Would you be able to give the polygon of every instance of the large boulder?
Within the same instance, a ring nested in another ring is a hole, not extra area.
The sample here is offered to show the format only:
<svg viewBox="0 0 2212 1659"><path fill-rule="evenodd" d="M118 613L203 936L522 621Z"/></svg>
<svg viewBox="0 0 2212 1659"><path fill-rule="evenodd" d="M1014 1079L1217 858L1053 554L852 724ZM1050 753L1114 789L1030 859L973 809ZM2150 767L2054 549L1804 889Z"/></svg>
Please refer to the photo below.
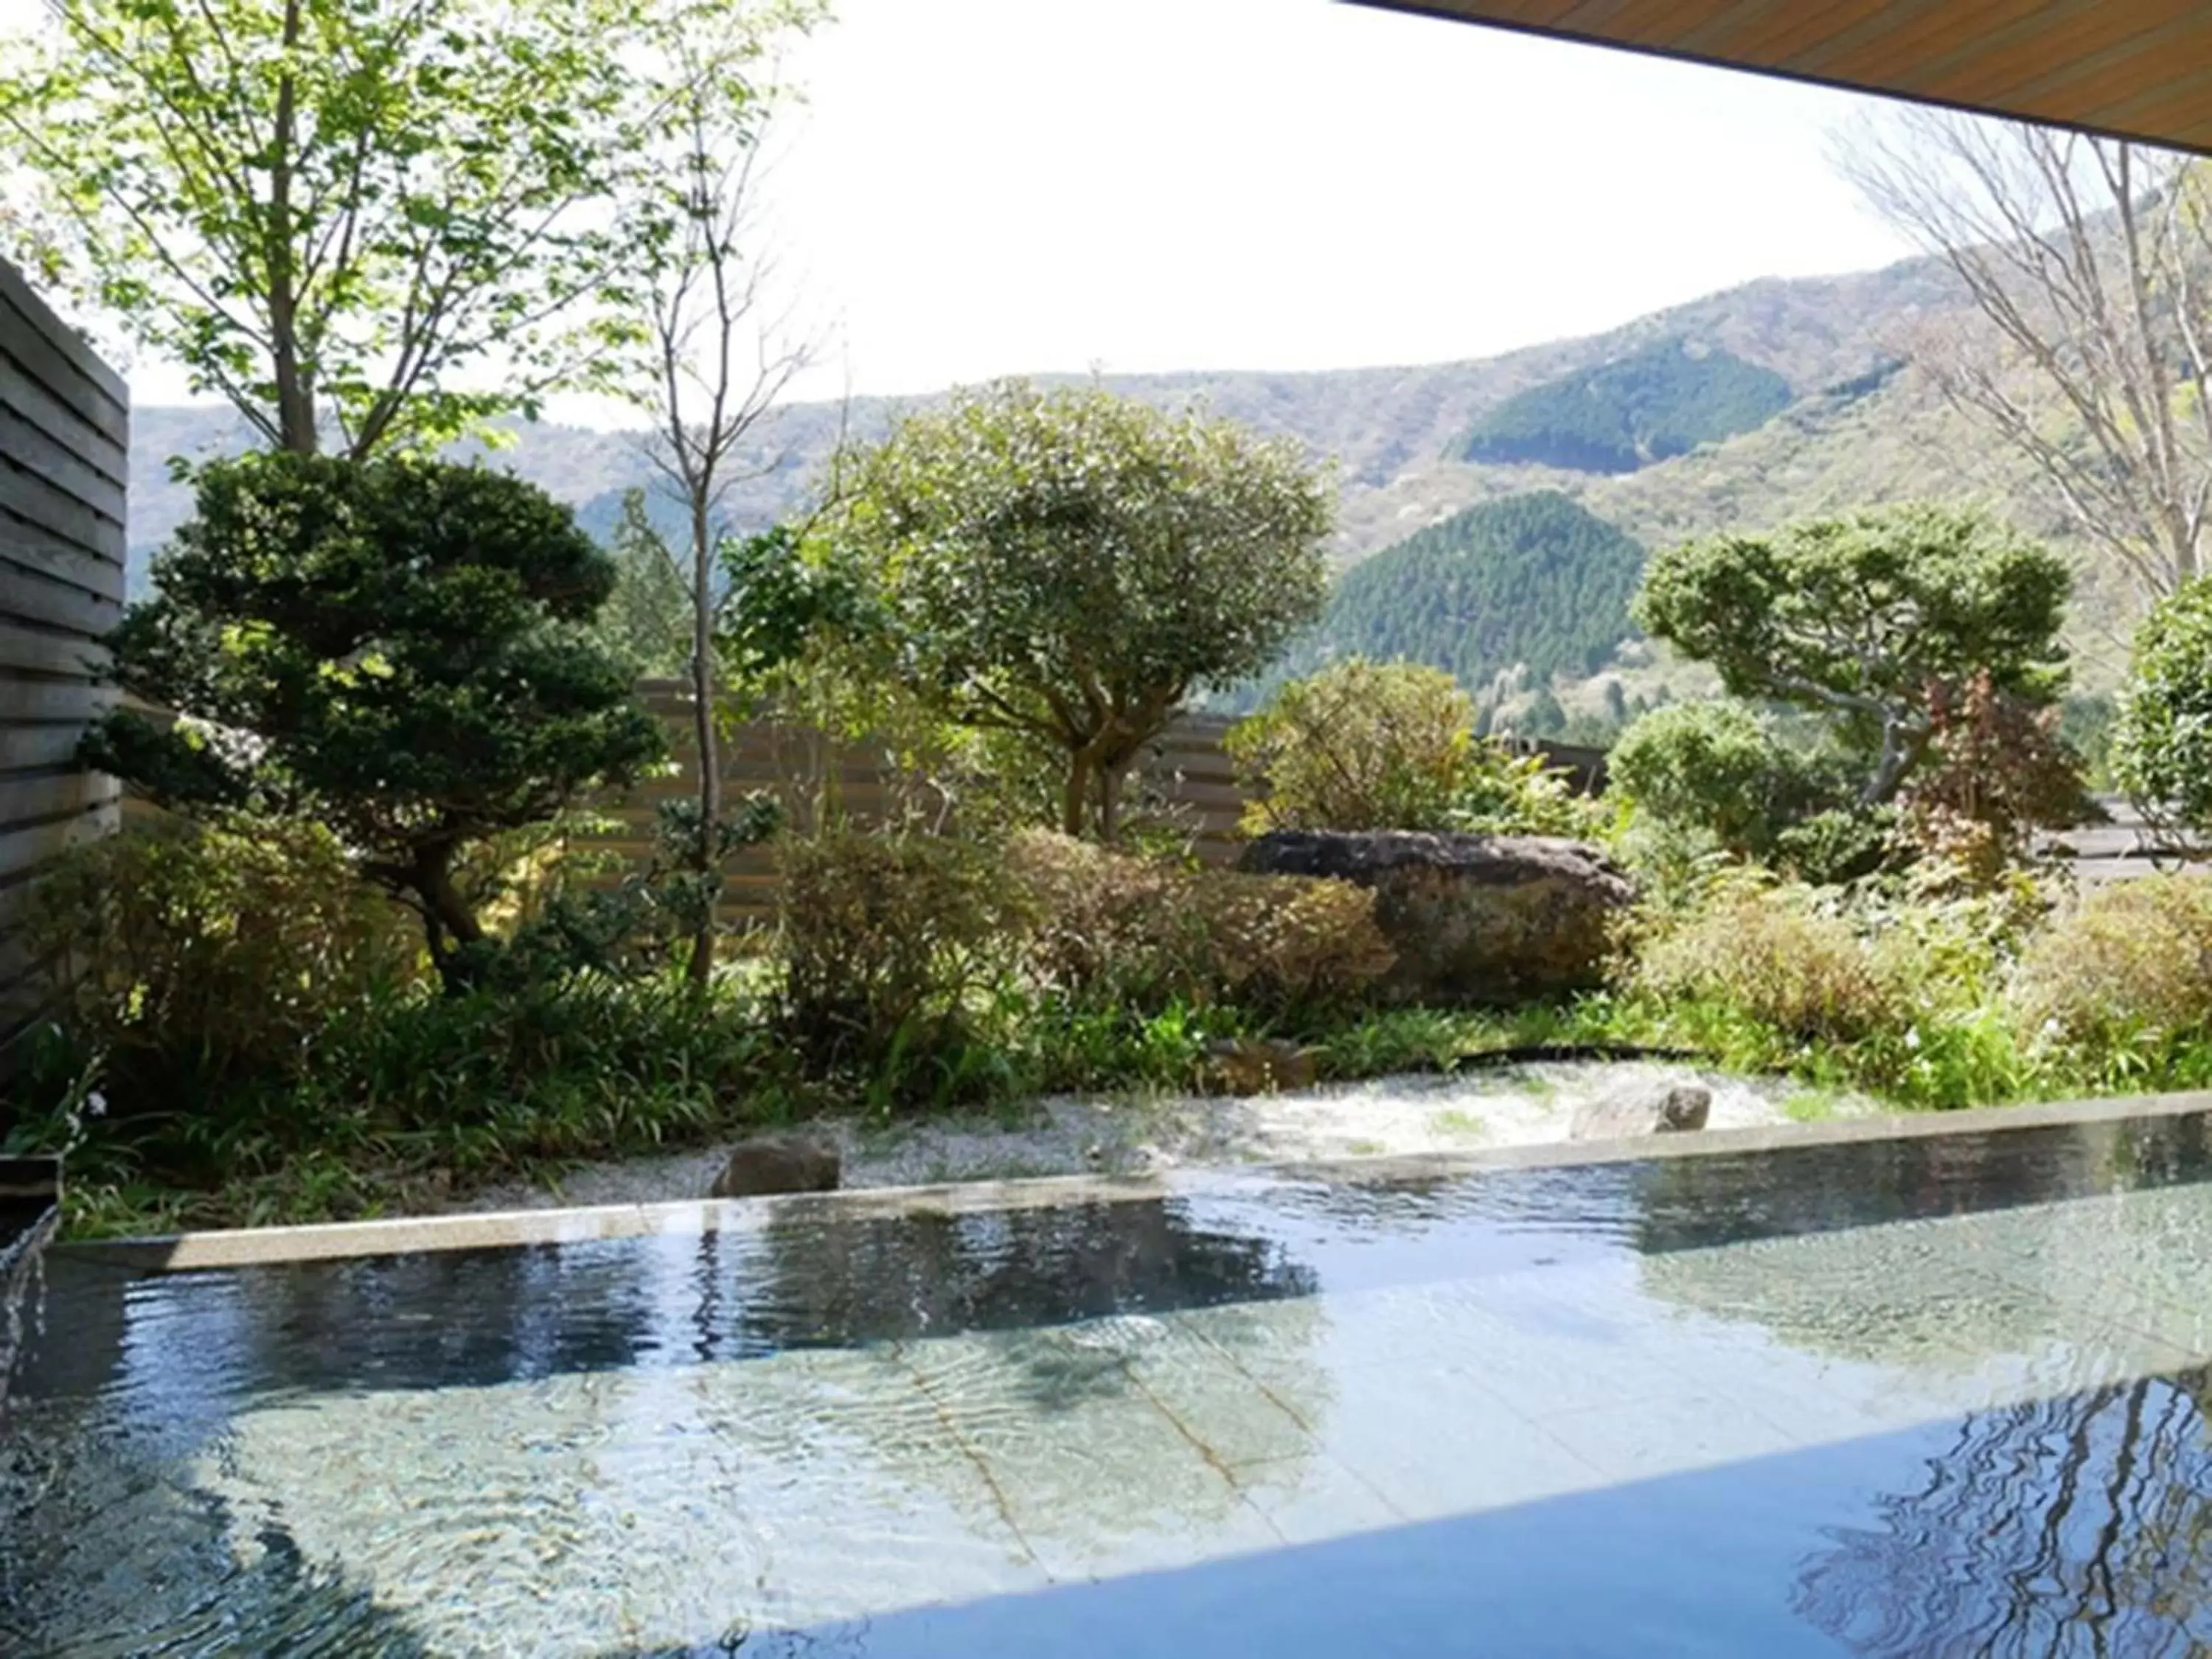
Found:
<svg viewBox="0 0 2212 1659"><path fill-rule="evenodd" d="M1245 872L1335 878L1370 888L1376 893L1375 920L1398 957L1384 990L1406 1002L1498 1006L1598 986L1602 978L1613 920L1634 901L1634 888L1626 876L1594 848L1565 839L1399 832L1278 831L1248 845L1239 864Z"/></svg>

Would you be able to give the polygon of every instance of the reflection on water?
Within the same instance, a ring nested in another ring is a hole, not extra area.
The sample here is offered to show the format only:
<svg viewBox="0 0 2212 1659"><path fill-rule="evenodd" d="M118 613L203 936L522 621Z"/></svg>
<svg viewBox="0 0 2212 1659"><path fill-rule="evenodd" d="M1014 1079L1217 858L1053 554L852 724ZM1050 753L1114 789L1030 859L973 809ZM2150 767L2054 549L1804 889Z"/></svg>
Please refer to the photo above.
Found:
<svg viewBox="0 0 2212 1659"><path fill-rule="evenodd" d="M166 1607L165 1652L232 1652L240 1625L284 1651L411 1651L423 1631L455 1652L483 1619L620 1638L650 1622L694 1631L846 1613L886 1593L910 1598L1046 1581L1045 1555L1120 1545L1133 1533L1216 1525L1243 1500L1231 1481L1185 1480L1189 1437L1210 1435L1289 1458L1302 1449L1267 1426L1319 1414L1328 1384L1297 1353L1319 1316L1315 1277L1273 1238L1200 1225L1184 1204L1158 1201L972 1214L780 1222L765 1229L572 1247L424 1256L129 1281L80 1262L58 1265L49 1334L23 1375L24 1425L0 1447L0 1632L84 1652L138 1652L149 1604ZM1171 1340L1152 1311L1279 1305L1288 1316L1268 1325L1270 1392L1221 1384L1233 1372L1234 1319L1194 1352ZM617 1583L652 1616L608 1612Z"/></svg>
<svg viewBox="0 0 2212 1659"><path fill-rule="evenodd" d="M1476 1622L1531 1651L1663 1651L1686 1631L1760 1653L2181 1653L2212 1638L2202 1607L2212 1505L2201 1367L2212 1357L2212 1189L2203 1120L1514 1173L1394 1187L1194 1182L1170 1200L898 1218L793 1209L762 1230L146 1279L63 1259L0 1438L0 1650L101 1655L764 1652L1229 1652L1266 1603L1270 1654L1345 1651L1328 1618L1284 1616L1302 1598L1357 1609L1361 1650L1443 1652ZM1013 1609L1026 1634L1011 1649L990 1634Z"/></svg>
<svg viewBox="0 0 2212 1659"><path fill-rule="evenodd" d="M1792 1603L1812 1623L1868 1659L1911 1659L1937 1651L2026 1659L2063 1654L2154 1656L2202 1654L2212 1641L2212 1455L2204 1408L2209 1376L2201 1370L2175 1379L2142 1379L1967 1418L1916 1487L1875 1497L1870 1525L1836 1531L1832 1547L1806 1562Z"/></svg>

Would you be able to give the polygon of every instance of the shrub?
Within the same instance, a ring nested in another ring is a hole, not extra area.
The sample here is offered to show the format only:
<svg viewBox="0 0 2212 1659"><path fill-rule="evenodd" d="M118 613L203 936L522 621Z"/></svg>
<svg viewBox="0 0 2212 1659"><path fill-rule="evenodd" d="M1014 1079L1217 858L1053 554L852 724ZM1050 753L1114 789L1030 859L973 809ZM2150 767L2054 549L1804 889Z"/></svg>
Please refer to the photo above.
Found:
<svg viewBox="0 0 2212 1659"><path fill-rule="evenodd" d="M1394 956L1374 921L1372 892L1343 883L1192 868L1109 853L1061 836L1035 832L1017 838L1010 850L1010 871L1025 895L1032 919L1026 951L1028 969L1042 987L1083 1003L1120 1002L1146 1012L1181 1003L1235 1005L1258 1013L1308 1017L1354 1004L1392 965Z"/></svg>
<svg viewBox="0 0 2212 1659"><path fill-rule="evenodd" d="M422 969L421 934L405 911L358 881L345 852L328 831L311 824L231 817L201 826L172 819L85 845L58 861L34 888L27 929L33 953L52 960L64 1017L77 1042L102 1056L105 1091L118 1114L174 1106L228 1079L301 1068L325 1024L384 990L407 986Z"/></svg>
<svg viewBox="0 0 2212 1659"><path fill-rule="evenodd" d="M1349 883L1207 869L1191 873L1187 897L1206 941L1204 969L1192 989L1200 1000L1211 997L1260 1014L1308 1020L1352 1005L1392 968L1395 957L1374 921L1374 893Z"/></svg>
<svg viewBox="0 0 2212 1659"><path fill-rule="evenodd" d="M1986 673L1978 673L1957 690L1937 689L1931 699L1933 730L1929 753L1900 799L1902 840L1915 854L1942 861L1972 885L1989 886L2027 859L2036 830L2073 824L2092 809L2082 786L2082 759L2060 735L2061 710L2054 706L2037 706L1997 690Z"/></svg>
<svg viewBox="0 0 2212 1659"><path fill-rule="evenodd" d="M1775 838L1771 856L1775 866L1796 879L1817 886L1841 885L1872 874L1893 859L1899 816L1894 807L1833 808L1813 814L1781 830Z"/></svg>
<svg viewBox="0 0 2212 1659"><path fill-rule="evenodd" d="M1672 705L1651 711L1632 723L1608 756L1609 787L1637 810L1677 829L1703 830L1738 857L1765 858L1772 853L1782 833L1795 821L1838 804L1843 794L1833 766L1784 744L1770 720L1739 701L1720 700Z"/></svg>
<svg viewBox="0 0 2212 1659"><path fill-rule="evenodd" d="M1898 994L1849 924L1817 908L1811 890L1802 887L1762 887L1739 882L1724 888L1708 906L1672 926L1644 945L1634 969L1635 988L1656 997L1722 1004L1795 1039L1856 1042L1901 1022Z"/></svg>
<svg viewBox="0 0 2212 1659"><path fill-rule="evenodd" d="M2054 921L2027 948L2014 979L2012 1001L2024 1030L2079 1047L2113 1048L2203 1035L2212 1029L2212 876L2168 876L2117 884L2089 895L2076 908Z"/></svg>
<svg viewBox="0 0 2212 1659"><path fill-rule="evenodd" d="M973 994L1004 981L1024 927L1020 894L1012 888L991 846L954 837L838 829L780 843L779 956L784 972L779 1022L810 1065L823 1071L876 1066L902 1051L957 1039Z"/></svg>
<svg viewBox="0 0 2212 1659"><path fill-rule="evenodd" d="M1517 757L1502 744L1475 737L1474 702L1448 673L1410 662L1379 665L1355 656L1280 687L1259 711L1229 731L1224 744L1257 798L1247 811L1244 828L1255 835L1282 829L1349 831L1483 830L1498 833L1574 833L1581 817L1561 781L1547 775L1541 758Z"/></svg>
<svg viewBox="0 0 2212 1659"><path fill-rule="evenodd" d="M2201 833L2212 829L2212 579L2199 578L2162 601L2136 634L2130 680L2123 696L2112 736L2112 766L2116 781L2151 823L2172 830Z"/></svg>

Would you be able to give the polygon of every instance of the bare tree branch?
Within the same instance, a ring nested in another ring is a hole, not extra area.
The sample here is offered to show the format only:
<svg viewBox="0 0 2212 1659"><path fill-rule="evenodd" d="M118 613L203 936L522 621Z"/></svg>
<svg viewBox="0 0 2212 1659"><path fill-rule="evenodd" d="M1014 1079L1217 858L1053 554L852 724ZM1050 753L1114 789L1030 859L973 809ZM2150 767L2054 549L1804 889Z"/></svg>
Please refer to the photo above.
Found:
<svg viewBox="0 0 2212 1659"><path fill-rule="evenodd" d="M1863 125L1841 149L1839 165L1875 209L1949 267L1972 304L1981 326L1923 331L1916 356L1952 404L1987 423L2033 470L2058 516L2153 599L2201 574L2212 485L2212 376L2203 295L2212 259L2212 216L2205 213L2204 163L2123 142L1917 108Z"/></svg>

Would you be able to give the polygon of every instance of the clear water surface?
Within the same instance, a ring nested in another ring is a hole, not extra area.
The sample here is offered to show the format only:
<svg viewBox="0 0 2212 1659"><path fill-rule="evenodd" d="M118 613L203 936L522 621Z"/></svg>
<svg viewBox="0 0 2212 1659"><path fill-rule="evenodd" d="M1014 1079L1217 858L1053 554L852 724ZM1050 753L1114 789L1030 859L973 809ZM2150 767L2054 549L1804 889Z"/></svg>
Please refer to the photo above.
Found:
<svg viewBox="0 0 2212 1659"><path fill-rule="evenodd" d="M36 1655L1115 1656L2176 1655L2212 1648L2212 1132L2202 1116L1370 1185L1193 1180L1164 1200L893 1218L810 1206L751 1231L156 1277L58 1256L0 1424L0 1653Z"/></svg>

